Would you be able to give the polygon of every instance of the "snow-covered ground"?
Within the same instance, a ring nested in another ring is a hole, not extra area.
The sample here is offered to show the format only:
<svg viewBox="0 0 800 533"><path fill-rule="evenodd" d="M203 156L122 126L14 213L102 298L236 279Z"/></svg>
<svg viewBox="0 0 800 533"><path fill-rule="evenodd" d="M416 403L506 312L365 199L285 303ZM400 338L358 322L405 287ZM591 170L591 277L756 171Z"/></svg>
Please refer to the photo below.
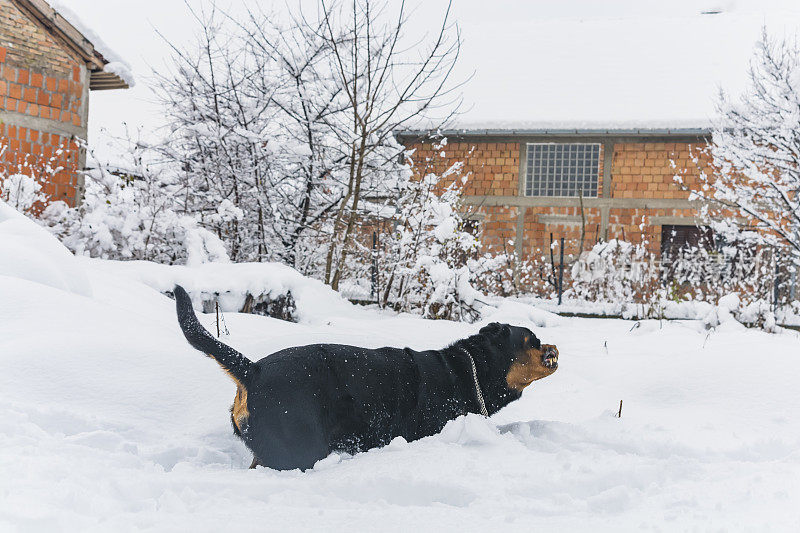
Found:
<svg viewBox="0 0 800 533"><path fill-rule="evenodd" d="M145 284L88 261L71 261L26 221L0 210L0 531L566 531L799 530L800 520L800 406L797 383L800 376L800 338L793 332L769 335L728 322L709 335L697 322L622 321L559 317L519 302L508 302L477 325L386 315L341 303L308 307L297 324L251 315L225 314L230 343L255 359L287 346L317 342L340 342L366 346L437 347L471 333L491 319L530 326L540 338L561 348L559 372L529 388L520 400L486 421L474 415L451 422L440 435L410 443L401 441L352 457L331 456L306 473L246 469L252 457L232 433L227 413L235 387L214 362L187 346L177 325L172 301ZM613 416L624 399L622 418ZM211 328L213 316L200 317Z"/></svg>

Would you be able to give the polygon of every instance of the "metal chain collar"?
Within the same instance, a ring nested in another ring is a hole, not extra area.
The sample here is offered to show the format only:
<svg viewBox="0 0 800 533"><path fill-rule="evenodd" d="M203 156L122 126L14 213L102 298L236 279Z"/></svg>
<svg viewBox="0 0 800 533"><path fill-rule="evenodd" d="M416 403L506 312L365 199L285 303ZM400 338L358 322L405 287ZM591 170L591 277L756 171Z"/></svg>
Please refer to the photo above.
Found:
<svg viewBox="0 0 800 533"><path fill-rule="evenodd" d="M486 417L489 417L484 398L480 386L477 375L477 371L474 359L468 351L465 348L461 347L460 348L468 357L471 364L472 377L473 377L476 393L477 398L479 403L481 414Z"/></svg>

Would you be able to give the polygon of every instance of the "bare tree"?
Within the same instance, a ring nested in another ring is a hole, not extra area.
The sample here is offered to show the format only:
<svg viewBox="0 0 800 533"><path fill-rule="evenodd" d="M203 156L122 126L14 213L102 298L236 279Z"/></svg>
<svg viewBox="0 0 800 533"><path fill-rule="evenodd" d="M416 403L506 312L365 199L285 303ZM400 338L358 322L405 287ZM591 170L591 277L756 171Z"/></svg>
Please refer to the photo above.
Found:
<svg viewBox="0 0 800 533"><path fill-rule="evenodd" d="M173 68L157 75L157 90L169 118L170 132L158 147L164 160L175 169L175 180L182 185L181 209L223 240L233 261L275 260L287 263L310 275L318 276L337 290L344 271L358 269L365 247L358 242L358 228L389 203L404 174L404 148L393 139L395 130L408 128L433 129L451 119L460 104L459 85L449 82L462 43L458 29L450 20L449 3L434 36L413 40L406 35L410 20L404 2L391 9L389 0L318 0L315 16L307 17L298 4L282 16L266 13L252 3L244 18L223 13L211 2L191 12L200 30L196 48L173 47Z"/></svg>
<svg viewBox="0 0 800 533"><path fill-rule="evenodd" d="M399 159L403 149L392 136L394 130L413 124L436 125L435 114L446 121L458 105L453 88L446 85L460 48L460 36L449 20L449 5L433 42L409 42L403 32L409 20L403 3L395 14L389 14L388 0L319 1L317 16L310 20L297 6L283 18L251 7L243 19L220 12L213 2L191 12L201 31L196 49L173 48L174 69L159 75L157 88L171 122L171 131L161 148L164 157L180 166L186 212L197 214L201 224L218 234L228 246L232 260L277 260L293 265L305 273L322 272L326 282L337 288L349 253L355 248L354 236L357 225L374 206L364 204L364 198L384 204L403 164Z"/></svg>
<svg viewBox="0 0 800 533"><path fill-rule="evenodd" d="M253 8L247 10L247 20L234 22L245 38L243 43L251 60L253 92L269 96L270 104L275 108L277 119L270 129L270 141L275 147L271 154L277 164L270 184L271 190L267 197L272 215L268 222L285 251L280 259L308 273L309 266L299 248L301 237L309 231L320 233L325 219L341 202L344 196L343 189L337 179L346 163L336 145L337 139L331 132L332 124L339 122L335 117L345 111L348 105L341 87L329 67L331 50L328 41L323 38L322 21L315 27L311 26L297 13L290 15L286 23L274 15Z"/></svg>
<svg viewBox="0 0 800 533"><path fill-rule="evenodd" d="M320 0L319 20L312 22L304 18L309 27L323 29L319 34L327 43L331 51L331 70L344 94L348 107L331 130L338 138L347 164L345 194L333 221L333 234L325 262L324 281L337 290L360 214L359 205L365 194L365 179L371 172L383 169L398 157L402 148L395 144L392 135L395 130L429 121L439 112L441 123L450 118L461 103L455 93L459 85L448 83L461 47L460 31L450 20L450 2L446 8L442 21L434 38L409 44L405 42L410 18L403 1L395 14L390 14L387 0L351 0L346 2Z"/></svg>
<svg viewBox="0 0 800 533"><path fill-rule="evenodd" d="M800 259L800 49L795 40L772 40L764 29L750 66L748 87L738 100L731 100L722 92L718 105L719 119L714 126L710 143L702 152L711 162L710 169L702 171L700 187L693 191L693 195L705 201L707 213L714 223L715 230L736 239L744 239L789 250L796 260ZM696 157L696 162L702 167L702 161Z"/></svg>
<svg viewBox="0 0 800 533"><path fill-rule="evenodd" d="M265 229L264 216L266 207L265 194L270 187L266 180L271 164L267 125L275 119L275 110L271 103L271 95L278 89L277 85L254 84L255 73L251 59L236 36L227 31L221 14L213 3L196 11L190 9L200 30L196 49L183 49L173 46L173 70L157 74L156 92L162 102L169 121L170 132L158 147L165 159L181 169L177 176L184 186L183 209L197 216L201 224L217 234L228 245L231 260L262 260L271 240Z"/></svg>

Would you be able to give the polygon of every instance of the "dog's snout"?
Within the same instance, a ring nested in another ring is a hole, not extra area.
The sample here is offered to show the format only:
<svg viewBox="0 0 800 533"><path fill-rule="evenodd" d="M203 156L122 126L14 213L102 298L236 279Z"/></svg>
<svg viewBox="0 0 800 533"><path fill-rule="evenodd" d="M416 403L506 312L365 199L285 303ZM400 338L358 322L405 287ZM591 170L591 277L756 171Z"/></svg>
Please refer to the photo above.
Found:
<svg viewBox="0 0 800 533"><path fill-rule="evenodd" d="M555 367L558 363L558 351L556 347L551 345L543 346L542 353L542 362L546 367L551 368Z"/></svg>

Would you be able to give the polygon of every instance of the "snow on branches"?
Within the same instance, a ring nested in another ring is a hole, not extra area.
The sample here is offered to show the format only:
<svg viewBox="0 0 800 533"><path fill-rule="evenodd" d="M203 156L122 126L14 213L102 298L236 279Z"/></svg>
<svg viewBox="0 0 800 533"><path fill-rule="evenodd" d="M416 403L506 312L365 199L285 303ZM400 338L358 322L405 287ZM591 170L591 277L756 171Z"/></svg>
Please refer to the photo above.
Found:
<svg viewBox="0 0 800 533"><path fill-rule="evenodd" d="M391 266L384 283L384 301L392 303L400 310L421 312L425 317L472 321L478 318L481 294L472 287L472 272L467 259L478 254L479 244L477 237L465 230L465 220L461 213L461 194L468 177L462 174L463 163L455 163L440 174L432 173L435 163L427 160L421 167L423 174L418 177L408 172L397 186L394 218L397 225L396 231L385 236L388 240L387 252L382 261ZM446 146L446 139L439 139L433 148L437 154Z"/></svg>
<svg viewBox="0 0 800 533"><path fill-rule="evenodd" d="M141 143L132 143L119 153L127 158L114 166L99 162L88 152L90 169L85 172L85 192L80 206L71 208L63 202L51 202L43 212L39 220L75 254L108 259L133 259L169 263L199 264L211 261L228 262L228 256L224 245L217 235L199 225L197 215L182 211L175 199L180 192L168 169L145 161Z"/></svg>
<svg viewBox="0 0 800 533"><path fill-rule="evenodd" d="M699 164L701 171L700 187L692 192L692 197L705 201L704 213L717 233L729 241L771 246L788 251L796 263L800 262L800 48L795 40L770 38L764 29L750 65L748 86L739 99L732 99L721 92L718 104L719 117L714 124L711 141L695 158L697 164L702 156L711 160L710 168ZM676 181L682 184L682 176L676 176Z"/></svg>

